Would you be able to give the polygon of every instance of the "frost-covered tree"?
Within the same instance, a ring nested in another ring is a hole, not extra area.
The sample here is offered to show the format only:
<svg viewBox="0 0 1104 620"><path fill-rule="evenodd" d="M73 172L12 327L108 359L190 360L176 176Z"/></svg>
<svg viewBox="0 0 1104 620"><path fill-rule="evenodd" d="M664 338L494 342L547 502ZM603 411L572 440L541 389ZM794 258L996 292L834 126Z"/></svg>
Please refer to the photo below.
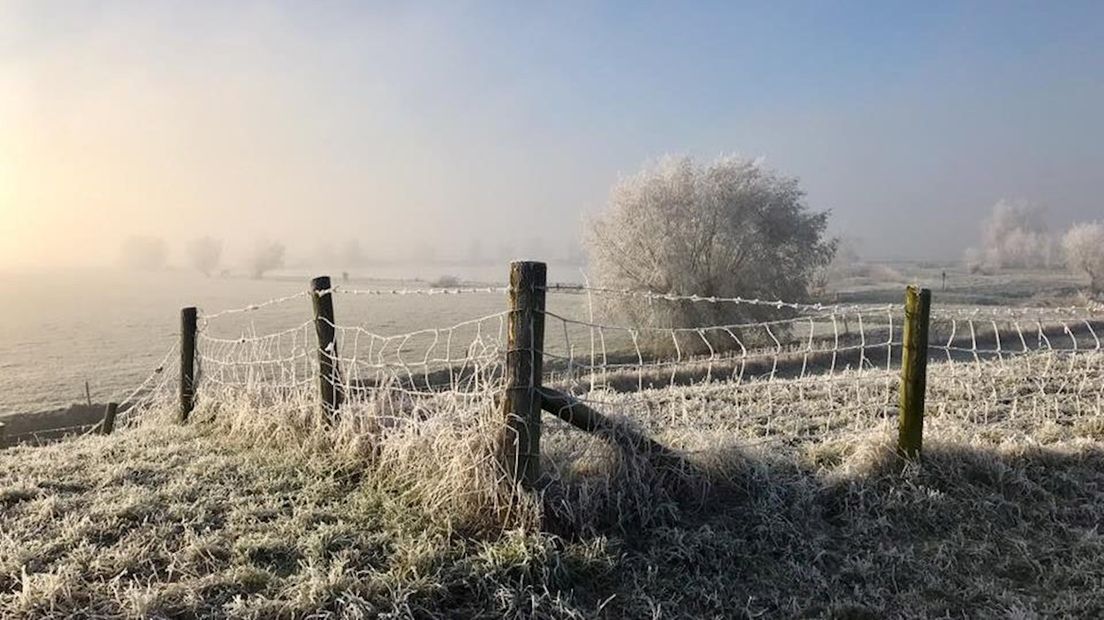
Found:
<svg viewBox="0 0 1104 620"><path fill-rule="evenodd" d="M990 214L982 224L982 246L980 250L971 248L966 252L966 261L971 270L999 269L1004 268L1023 269L1048 267L1053 263L1054 243L1045 223L1045 211L1042 207L1023 201L1011 201L1002 199L994 205Z"/></svg>
<svg viewBox="0 0 1104 620"><path fill-rule="evenodd" d="M123 241L121 248L120 262L127 268L154 271L164 269L167 262L167 251L165 242L162 238L146 236L132 236Z"/></svg>
<svg viewBox="0 0 1104 620"><path fill-rule="evenodd" d="M220 262L223 246L223 241L205 236L191 241L188 246L187 251L190 263L196 269L208 277L216 270Z"/></svg>
<svg viewBox="0 0 1104 620"><path fill-rule="evenodd" d="M704 166L690 158L669 156L635 175L622 180L614 187L607 210L588 223L585 242L594 284L604 287L664 294L797 300L807 299L814 275L832 260L836 243L825 235L828 213L809 210L796 178L782 176L756 161L726 156ZM636 324L668 327L713 325L772 315L773 308L732 304L654 302L638 297L617 297L609 310Z"/></svg>
<svg viewBox="0 0 1104 620"><path fill-rule="evenodd" d="M1104 223L1098 221L1089 223L1080 223L1073 226L1064 236L1062 242L1067 266L1075 271L1089 276L1093 294L1098 295L1104 292Z"/></svg>
<svg viewBox="0 0 1104 620"><path fill-rule="evenodd" d="M285 255L285 246L279 242L261 242L255 248L249 260L250 271L253 278L258 279L262 278L267 271L283 267Z"/></svg>

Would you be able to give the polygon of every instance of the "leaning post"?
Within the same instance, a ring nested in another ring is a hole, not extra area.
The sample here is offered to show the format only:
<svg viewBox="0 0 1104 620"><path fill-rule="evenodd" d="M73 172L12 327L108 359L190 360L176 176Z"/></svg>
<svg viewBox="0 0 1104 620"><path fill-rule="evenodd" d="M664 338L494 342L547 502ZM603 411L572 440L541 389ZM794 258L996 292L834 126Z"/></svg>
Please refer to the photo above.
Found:
<svg viewBox="0 0 1104 620"><path fill-rule="evenodd" d="M910 285L906 291L899 408L899 423L898 454L907 459L918 459L921 455L923 436L923 422L926 386L926 374L931 296L930 290Z"/></svg>
<svg viewBox="0 0 1104 620"><path fill-rule="evenodd" d="M195 357L197 322L197 309L193 307L185 307L181 311L180 360L180 384L179 388L180 404L180 419L182 423L186 422L194 406L195 388Z"/></svg>
<svg viewBox="0 0 1104 620"><path fill-rule="evenodd" d="M535 489L540 475L540 432L541 398L539 391L543 369L544 319L547 268L545 262L515 261L510 264L508 299L508 324L505 373L506 383L503 405L505 428L503 436L503 464L511 481L527 489Z"/></svg>
<svg viewBox="0 0 1104 620"><path fill-rule="evenodd" d="M318 345L319 372L320 392L326 421L331 424L335 421L336 413L343 401L339 366L337 360L336 328L331 280L329 276L320 276L311 280L310 286Z"/></svg>
<svg viewBox="0 0 1104 620"><path fill-rule="evenodd" d="M118 405L117 403L112 402L107 404L101 426L101 434L108 435L112 433L113 431Z"/></svg>

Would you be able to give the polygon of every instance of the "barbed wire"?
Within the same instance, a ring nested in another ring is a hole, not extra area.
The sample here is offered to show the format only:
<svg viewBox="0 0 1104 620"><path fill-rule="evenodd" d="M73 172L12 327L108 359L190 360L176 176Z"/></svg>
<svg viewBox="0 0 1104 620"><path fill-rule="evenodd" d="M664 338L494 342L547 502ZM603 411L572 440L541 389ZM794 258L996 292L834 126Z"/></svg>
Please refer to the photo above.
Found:
<svg viewBox="0 0 1104 620"><path fill-rule="evenodd" d="M258 311L275 305L279 305L294 300L309 296L309 291L301 291L286 296L274 298L258 303L236 308L222 310L211 314L204 313L200 307L197 315L204 321L208 322L225 316Z"/></svg>
<svg viewBox="0 0 1104 620"><path fill-rule="evenodd" d="M656 301L685 302L716 304L728 304L762 306L770 308L817 312L847 312L855 309L884 310L894 307L888 304L834 304L793 302L775 299L746 298L741 296L731 297L691 294L661 293L647 290L619 289L573 284L556 283L543 288L547 292L555 292L589 294L594 293L638 298Z"/></svg>
<svg viewBox="0 0 1104 620"><path fill-rule="evenodd" d="M336 285L328 289L320 290L315 293L320 296L332 293L359 296L420 296L457 295L493 293L499 294L508 292L508 287L495 286L475 287L440 287L396 289L352 289Z"/></svg>

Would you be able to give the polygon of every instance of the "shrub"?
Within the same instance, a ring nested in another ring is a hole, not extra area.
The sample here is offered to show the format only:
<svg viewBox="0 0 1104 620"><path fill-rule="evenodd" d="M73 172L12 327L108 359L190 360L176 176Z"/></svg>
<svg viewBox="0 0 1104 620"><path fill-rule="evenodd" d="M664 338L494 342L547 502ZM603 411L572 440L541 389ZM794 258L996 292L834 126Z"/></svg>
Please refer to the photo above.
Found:
<svg viewBox="0 0 1104 620"><path fill-rule="evenodd" d="M995 204L989 216L982 224L982 248L978 250L967 250L966 263L972 272L983 272L988 270L1005 268L1024 269L1049 267L1053 263L1054 245L1044 220L1045 211L1042 207L1022 201L1010 201L1002 199Z"/></svg>
<svg viewBox="0 0 1104 620"><path fill-rule="evenodd" d="M1104 223L1097 222L1075 224L1063 237L1062 244L1065 254L1067 266L1071 269L1089 276L1091 289L1094 294L1104 293Z"/></svg>
<svg viewBox="0 0 1104 620"><path fill-rule="evenodd" d="M606 211L589 222L585 241L593 277L598 286L663 294L798 300L806 299L817 271L829 265L837 243L825 236L828 212L811 212L796 178L782 176L755 161L727 156L703 166L688 157L665 157L659 163L617 183ZM639 326L677 327L732 323L776 315L778 309L734 304L656 302L640 297L614 296L606 310Z"/></svg>
<svg viewBox="0 0 1104 620"><path fill-rule="evenodd" d="M461 285L461 281L459 277L452 275L442 275L430 283L430 286L434 288L456 288Z"/></svg>

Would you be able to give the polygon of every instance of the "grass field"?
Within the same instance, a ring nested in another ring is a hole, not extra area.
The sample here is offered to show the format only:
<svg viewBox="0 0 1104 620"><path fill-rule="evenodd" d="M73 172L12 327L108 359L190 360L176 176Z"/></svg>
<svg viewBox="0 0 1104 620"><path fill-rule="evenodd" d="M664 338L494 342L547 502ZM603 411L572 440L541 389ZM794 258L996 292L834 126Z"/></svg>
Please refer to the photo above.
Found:
<svg viewBox="0 0 1104 620"><path fill-rule="evenodd" d="M1099 418L1099 382L1104 366L1098 354L1081 354L1077 368L1046 365L1032 355L994 367L933 365L924 463L902 469L892 454L892 414L876 406L844 412L829 395L805 394L800 407L777 411L770 422L780 441L762 442L763 426L738 398L677 387L634 396L613 410L685 455L687 466L676 472L660 470L580 433L548 424L544 469L557 474L544 506L511 504L478 465L491 444L485 425L447 420L395 432L371 446L326 438L273 412L221 404L218 411L199 412L201 422L186 428L154 421L109 437L88 437L39 448L23 447L0 451L0 617L231 617L974 617L1097 616L1104 612L1104 535L1104 425ZM1041 383L1039 389L1022 390L1029 378Z"/></svg>

